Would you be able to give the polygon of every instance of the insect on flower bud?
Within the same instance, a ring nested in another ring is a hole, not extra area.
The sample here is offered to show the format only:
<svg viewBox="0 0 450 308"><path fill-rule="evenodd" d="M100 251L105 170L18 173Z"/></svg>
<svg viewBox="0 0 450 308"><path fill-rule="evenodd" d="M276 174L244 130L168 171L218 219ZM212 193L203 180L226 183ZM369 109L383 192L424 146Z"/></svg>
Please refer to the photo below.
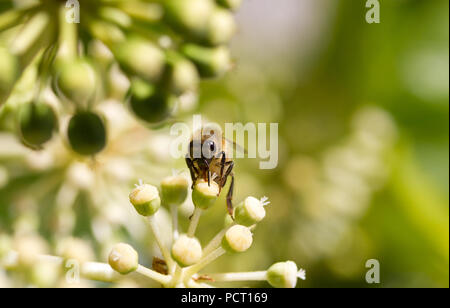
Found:
<svg viewBox="0 0 450 308"><path fill-rule="evenodd" d="M0 47L0 73L1 71L0 78L0 107L6 99L18 78L19 78L19 73L20 67L18 58L12 54L4 47Z"/></svg>
<svg viewBox="0 0 450 308"><path fill-rule="evenodd" d="M109 255L108 260L109 265L116 271L123 275L125 275L135 271L138 267L138 254L129 244L119 243L114 246Z"/></svg>
<svg viewBox="0 0 450 308"><path fill-rule="evenodd" d="M198 69L200 73L201 77L207 78L218 77L226 73L232 66L232 62L230 52L228 48L224 46L213 48L204 47L192 44L186 44L182 50L184 55L194 62Z"/></svg>
<svg viewBox="0 0 450 308"><path fill-rule="evenodd" d="M156 187L148 184L144 184L141 182L130 194L129 198L131 203L139 214L146 217L154 215L158 211L160 207L161 202L160 198L159 193Z"/></svg>
<svg viewBox="0 0 450 308"><path fill-rule="evenodd" d="M213 181L208 185L208 181L200 180L195 185L192 194L192 200L195 206L201 209L205 210L213 206L216 201L218 197L219 192L219 188L218 184Z"/></svg>
<svg viewBox="0 0 450 308"><path fill-rule="evenodd" d="M163 202L168 205L181 205L185 200L187 196L188 190L188 186L189 184L187 179L184 176L179 175L175 176L166 177L161 183L161 187L162 197Z"/></svg>
<svg viewBox="0 0 450 308"><path fill-rule="evenodd" d="M169 94L162 92L155 87L139 79L134 79L130 89L130 104L131 108L137 117L146 122L152 124L160 124L171 115L173 108L173 101Z"/></svg>
<svg viewBox="0 0 450 308"><path fill-rule="evenodd" d="M91 112L79 112L72 117L69 123L68 130L68 140L73 150L79 154L84 155L93 155L103 150L106 144L106 128L100 116Z"/></svg>
<svg viewBox="0 0 450 308"><path fill-rule="evenodd" d="M34 148L40 148L43 144L51 139L57 126L57 118L55 113L51 107L44 103L29 103L22 105L19 111L19 126L20 134L24 143Z"/></svg>
<svg viewBox="0 0 450 308"><path fill-rule="evenodd" d="M218 3L224 7L234 10L238 9L242 3L242 0L217 0Z"/></svg>
<svg viewBox="0 0 450 308"><path fill-rule="evenodd" d="M165 63L165 57L163 52L155 45L151 42L138 37L132 37L118 44L113 48L113 52L122 69L127 73L131 75L136 75L150 82L154 82L158 81L162 74Z"/></svg>
<svg viewBox="0 0 450 308"><path fill-rule="evenodd" d="M236 26L233 15L227 10L225 9L216 8L213 13L209 20L207 38L209 42L214 45L218 45L227 43L230 41L236 30Z"/></svg>
<svg viewBox="0 0 450 308"><path fill-rule="evenodd" d="M265 218L266 212L264 208L266 199L259 200L253 197L248 197L235 208L234 216L237 223L246 226L250 226L255 224L259 222Z"/></svg>
<svg viewBox="0 0 450 308"><path fill-rule="evenodd" d="M191 237L186 236L188 235L181 235L174 243L171 250L172 256L177 263L182 267L186 267L192 265L196 263L201 260L202 254L202 248L200 243L198 239Z"/></svg>
<svg viewBox="0 0 450 308"><path fill-rule="evenodd" d="M246 251L251 247L253 240L253 235L249 228L240 225L233 226L226 232L222 242L222 247L227 251L231 253L242 252Z"/></svg>
<svg viewBox="0 0 450 308"><path fill-rule="evenodd" d="M95 94L98 84L98 78L97 73L91 63L84 59L77 59L77 60L65 62L58 66L60 69L56 73L55 92L63 95L68 100L75 103L80 107L86 106Z"/></svg>
<svg viewBox="0 0 450 308"><path fill-rule="evenodd" d="M275 264L271 266L267 272L267 280L269 284L276 288L295 288L297 283L297 279L300 278L304 280L306 279L305 274L306 274L304 270L299 271L296 264L290 260L286 262L280 262Z"/></svg>

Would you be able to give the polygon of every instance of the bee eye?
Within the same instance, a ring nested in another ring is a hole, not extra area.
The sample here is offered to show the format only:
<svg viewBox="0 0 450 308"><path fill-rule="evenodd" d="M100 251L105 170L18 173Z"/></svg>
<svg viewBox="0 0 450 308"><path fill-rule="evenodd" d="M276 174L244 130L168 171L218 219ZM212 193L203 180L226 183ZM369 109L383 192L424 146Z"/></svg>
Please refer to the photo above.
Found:
<svg viewBox="0 0 450 308"><path fill-rule="evenodd" d="M210 151L213 152L215 151L215 146L214 142L211 142L210 145Z"/></svg>

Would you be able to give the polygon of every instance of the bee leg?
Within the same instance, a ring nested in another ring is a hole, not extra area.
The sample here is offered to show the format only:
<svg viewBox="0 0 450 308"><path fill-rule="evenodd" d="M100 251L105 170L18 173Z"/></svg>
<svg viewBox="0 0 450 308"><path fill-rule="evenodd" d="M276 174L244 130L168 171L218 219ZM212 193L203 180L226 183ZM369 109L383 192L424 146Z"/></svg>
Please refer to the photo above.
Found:
<svg viewBox="0 0 450 308"><path fill-rule="evenodd" d="M220 165L221 167L220 174L220 178L223 183L224 168L226 164L226 155L224 151L222 151L221 154L221 161ZM219 193L220 195L221 190L224 185L224 182L223 185L220 185L219 189Z"/></svg>
<svg viewBox="0 0 450 308"><path fill-rule="evenodd" d="M208 170L207 174L208 186L210 186L211 180L211 175L210 166L207 160L205 159L203 159L204 164L206 165Z"/></svg>
<svg viewBox="0 0 450 308"><path fill-rule="evenodd" d="M186 155L185 161L186 159L186 163L190 172L191 177L192 181L192 185L191 189L193 189L196 181L197 176L195 175L198 173L193 163L191 158L187 156Z"/></svg>
<svg viewBox="0 0 450 308"><path fill-rule="evenodd" d="M234 176L232 173L231 178L232 176L231 183L229 190L227 194L226 200L227 204L227 209L230 216L234 219L233 216L233 209L232 200L234 189Z"/></svg>

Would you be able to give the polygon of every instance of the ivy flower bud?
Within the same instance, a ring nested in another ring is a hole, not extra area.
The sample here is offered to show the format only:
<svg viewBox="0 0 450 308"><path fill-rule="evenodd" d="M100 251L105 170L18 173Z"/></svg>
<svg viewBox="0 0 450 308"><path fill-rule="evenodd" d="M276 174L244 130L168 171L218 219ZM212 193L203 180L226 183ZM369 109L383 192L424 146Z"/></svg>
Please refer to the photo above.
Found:
<svg viewBox="0 0 450 308"><path fill-rule="evenodd" d="M246 226L251 226L263 220L266 214L264 207L267 203L265 203L267 199L263 198L261 201L253 197L248 197L235 208L234 215L236 223Z"/></svg>
<svg viewBox="0 0 450 308"><path fill-rule="evenodd" d="M179 95L197 90L199 82L199 75L197 70L194 64L190 61L181 56L173 55L168 55L168 63L169 61L168 70L168 82L170 89L174 94Z"/></svg>
<svg viewBox="0 0 450 308"><path fill-rule="evenodd" d="M304 280L306 279L306 272L302 269L299 271L296 264L290 260L286 262L280 262L275 264L271 266L267 272L267 280L269 284L276 288L295 288L297 283L297 279L300 278Z"/></svg>
<svg viewBox="0 0 450 308"><path fill-rule="evenodd" d="M249 228L241 225L236 225L228 229L223 239L222 243L222 247L227 251L231 253L239 252L243 252L247 250L251 247L253 240L253 235Z"/></svg>
<svg viewBox="0 0 450 308"><path fill-rule="evenodd" d="M20 73L20 67L18 58L12 54L4 47L0 47L0 73L1 71L0 78L0 107L6 99L18 78Z"/></svg>
<svg viewBox="0 0 450 308"><path fill-rule="evenodd" d="M150 82L155 82L159 80L163 71L165 63L165 57L163 52L155 45L151 42L138 37L132 37L114 46L113 52L122 69L127 73L131 75L136 75Z"/></svg>
<svg viewBox="0 0 450 308"><path fill-rule="evenodd" d="M232 66L232 62L230 52L227 47L223 46L212 48L205 47L193 44L186 44L182 49L183 54L192 61L193 61L200 73L201 77L207 78L218 77L226 73Z"/></svg>
<svg viewBox="0 0 450 308"><path fill-rule="evenodd" d="M224 44L229 42L236 31L236 26L235 21L233 15L229 11L225 9L218 8L214 10L214 11L209 21L208 26L207 38L209 43L216 45Z"/></svg>
<svg viewBox="0 0 450 308"><path fill-rule="evenodd" d="M123 275L125 275L135 271L138 267L138 254L129 244L119 243L114 246L109 255L108 260L109 265L116 271Z"/></svg>
<svg viewBox="0 0 450 308"><path fill-rule="evenodd" d="M160 207L161 202L157 188L151 185L147 184L140 183L130 194L129 198L131 203L139 214L146 217L154 215L158 211Z"/></svg>
<svg viewBox="0 0 450 308"><path fill-rule="evenodd" d="M42 103L29 103L22 105L19 111L19 128L22 139L25 144L35 148L40 148L43 144L51 139L57 126L57 118L55 113L49 105Z"/></svg>
<svg viewBox="0 0 450 308"><path fill-rule="evenodd" d="M161 187L162 197L163 202L168 205L181 205L185 200L187 196L188 192L188 186L189 184L187 179L184 176L179 175L175 176L166 177L161 183Z"/></svg>
<svg viewBox="0 0 450 308"><path fill-rule="evenodd" d="M68 140L73 150L79 154L84 155L93 155L101 151L106 145L106 129L103 121L99 115L91 112L79 112L72 117L69 123L68 130Z"/></svg>
<svg viewBox="0 0 450 308"><path fill-rule="evenodd" d="M201 260L202 254L202 248L200 243L197 238L190 237L186 235L181 235L175 242L172 247L171 253L173 258L181 267L185 267L190 266L196 263Z"/></svg>
<svg viewBox="0 0 450 308"><path fill-rule="evenodd" d="M86 106L95 94L99 83L97 73L89 61L82 59L77 59L72 61L64 62L59 66L60 70L56 72L56 79L55 86L56 93L61 94L68 100L73 102L79 106Z"/></svg>
<svg viewBox="0 0 450 308"><path fill-rule="evenodd" d="M160 124L171 115L173 108L173 101L169 95L159 90L153 86L140 79L135 79L132 83L130 90L130 106L137 117L146 122L152 124Z"/></svg>
<svg viewBox="0 0 450 308"><path fill-rule="evenodd" d="M218 197L219 192L219 188L218 184L213 181L208 185L208 181L200 180L195 185L192 194L192 200L195 206L201 209L206 210L212 206L213 206L216 201Z"/></svg>
<svg viewBox="0 0 450 308"><path fill-rule="evenodd" d="M235 10L239 8L242 3L242 0L217 0L218 3L224 7L231 9L231 10Z"/></svg>
<svg viewBox="0 0 450 308"><path fill-rule="evenodd" d="M197 36L201 36L204 32L208 24L209 19L214 9L215 5L212 0L192 0L188 1L182 0L167 0L164 2L165 10L165 17L169 24L178 29L186 32L191 35Z"/></svg>

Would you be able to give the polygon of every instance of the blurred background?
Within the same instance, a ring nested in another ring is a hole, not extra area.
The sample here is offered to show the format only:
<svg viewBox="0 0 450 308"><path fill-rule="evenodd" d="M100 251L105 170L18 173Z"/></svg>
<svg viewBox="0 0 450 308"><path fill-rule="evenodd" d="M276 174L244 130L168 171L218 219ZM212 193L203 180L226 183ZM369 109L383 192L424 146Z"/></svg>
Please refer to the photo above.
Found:
<svg viewBox="0 0 450 308"><path fill-rule="evenodd" d="M207 268L209 272L262 270L277 261L292 260L307 271L307 281L298 283L300 287L449 287L449 275L449 2L445 0L421 0L381 1L380 24L367 24L365 1L337 0L245 0L237 15L239 30L231 46L236 67L223 79L202 82L199 105L189 106L190 110L220 124L227 122L254 122L279 123L279 164L275 170L260 170L256 159L237 159L235 200L239 201L250 195L257 197L268 196L271 202L266 220L257 227L254 246L245 254L223 258ZM170 142L167 127L154 131L117 125L113 129L111 145L97 158L102 163L94 169L70 156L57 141L42 152L33 152L21 146L12 135L0 132L0 233L17 236L33 233L31 242L57 250L65 238L76 236L88 255L102 261L113 243L125 240L137 247L142 255L153 255L153 241L126 199L133 183L140 178L156 184L174 168L186 170L183 160L175 162L166 158L165 150ZM206 213L199 227L199 239L208 241L224 221L224 207L219 205ZM369 258L380 261L381 283L373 286L366 283L366 262ZM0 285L26 285L29 281L21 276L0 271ZM124 124L123 112L105 103L105 113ZM255 283L248 286L266 287L266 283Z"/></svg>

